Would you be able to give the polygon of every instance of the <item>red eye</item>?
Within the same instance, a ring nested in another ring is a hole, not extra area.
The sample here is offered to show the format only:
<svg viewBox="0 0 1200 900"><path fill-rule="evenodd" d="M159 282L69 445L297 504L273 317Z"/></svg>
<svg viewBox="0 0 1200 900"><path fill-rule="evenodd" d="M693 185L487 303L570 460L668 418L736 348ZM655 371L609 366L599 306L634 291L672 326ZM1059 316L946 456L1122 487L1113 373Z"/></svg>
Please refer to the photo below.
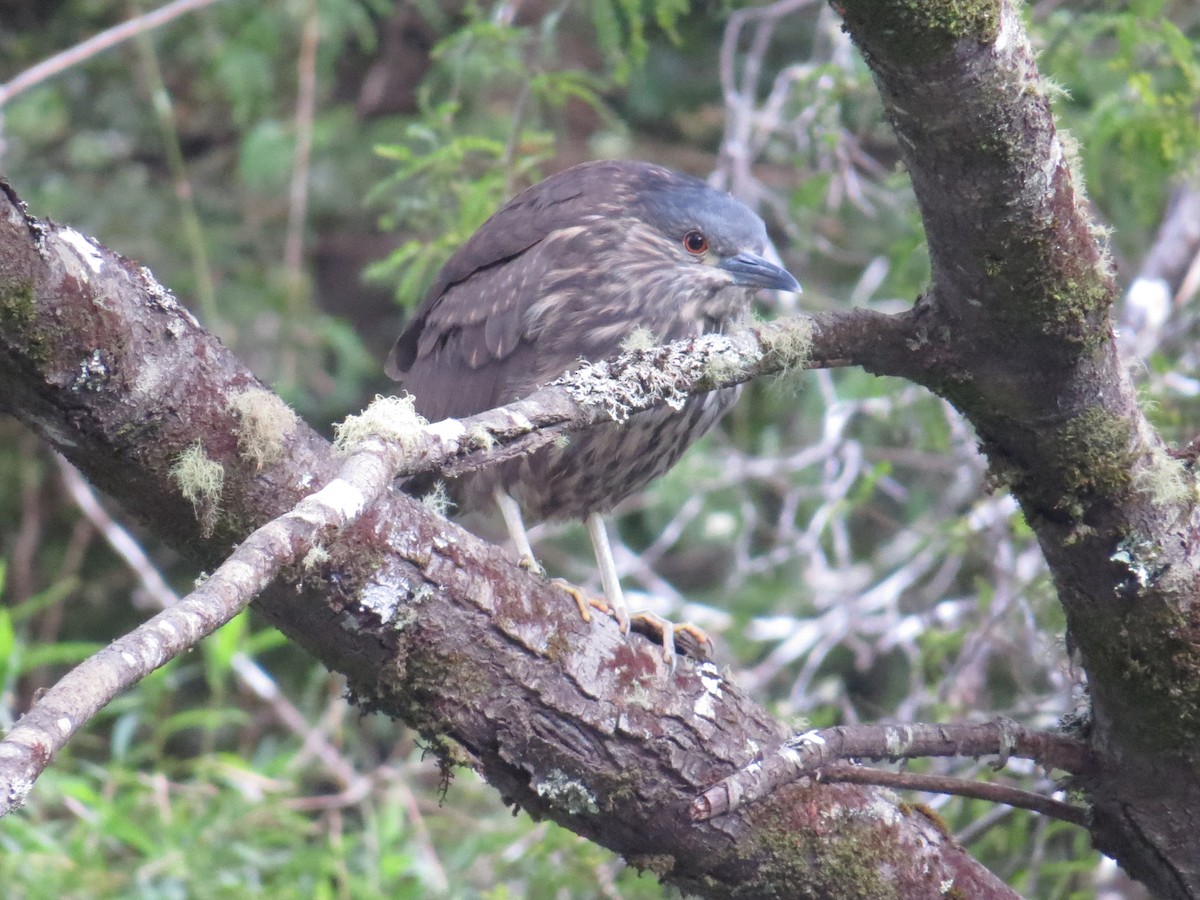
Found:
<svg viewBox="0 0 1200 900"><path fill-rule="evenodd" d="M708 241L701 232L693 230L687 233L683 239L683 244L686 250L690 253L698 256L704 254L708 249Z"/></svg>

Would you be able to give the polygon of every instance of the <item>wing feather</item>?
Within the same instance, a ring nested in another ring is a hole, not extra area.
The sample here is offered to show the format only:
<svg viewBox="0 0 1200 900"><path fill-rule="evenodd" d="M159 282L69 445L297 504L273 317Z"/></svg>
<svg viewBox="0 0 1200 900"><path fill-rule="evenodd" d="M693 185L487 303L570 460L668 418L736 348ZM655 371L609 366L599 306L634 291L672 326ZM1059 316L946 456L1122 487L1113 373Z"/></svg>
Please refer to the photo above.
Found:
<svg viewBox="0 0 1200 900"><path fill-rule="evenodd" d="M593 359L614 352L634 326L639 306L601 293L615 289L597 250L613 243L612 229L627 231L631 223L623 221L634 197L644 189L643 179L669 177L671 172L645 164L608 161L584 164L554 175L520 194L494 214L448 261L390 353L385 370L415 396L418 412L432 420L470 415L521 397L575 365L581 354Z"/></svg>

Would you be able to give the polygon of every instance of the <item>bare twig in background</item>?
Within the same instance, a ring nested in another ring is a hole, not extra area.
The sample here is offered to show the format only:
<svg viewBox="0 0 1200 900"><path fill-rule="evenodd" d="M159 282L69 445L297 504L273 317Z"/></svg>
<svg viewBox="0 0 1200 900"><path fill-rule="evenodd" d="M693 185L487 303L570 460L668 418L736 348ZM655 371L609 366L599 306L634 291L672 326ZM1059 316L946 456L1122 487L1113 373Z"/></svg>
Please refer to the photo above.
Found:
<svg viewBox="0 0 1200 900"><path fill-rule="evenodd" d="M150 35L143 30L135 34L135 42L155 120L162 138L164 151L170 169L192 266L197 302L206 325L228 341L231 336L223 326L208 248L208 239L201 221L181 142L170 92L162 75L158 52Z"/></svg>
<svg viewBox="0 0 1200 900"><path fill-rule="evenodd" d="M304 22L301 32L300 52L297 61L297 91L294 121L295 137L292 172L288 196L288 212L284 260L289 281L298 284L302 281L303 251L316 95L316 62L320 35L319 20L315 0L310 0L304 14Z"/></svg>
<svg viewBox="0 0 1200 900"><path fill-rule="evenodd" d="M728 168L728 189L753 207L757 206L762 193L750 170L759 149L755 140L756 118L755 111L766 53L775 29L782 19L804 7L812 4L813 0L780 0L770 5L737 10L730 17L720 50L719 65L726 117L725 135L722 144L721 155ZM739 78L737 63L738 49L743 29L752 24L754 28L749 48L744 57Z"/></svg>
<svg viewBox="0 0 1200 900"><path fill-rule="evenodd" d="M135 17L102 32L25 70L0 86L0 107L19 94L47 80L88 59L138 35L161 26L181 16L213 4L220 0L176 0L157 9Z"/></svg>
<svg viewBox="0 0 1200 900"><path fill-rule="evenodd" d="M219 0L176 0L157 9L135 17L104 31L21 72L0 86L0 163L6 155L6 141L4 137L4 107L12 99L21 93L125 41L163 25L183 15L216 3Z"/></svg>
<svg viewBox="0 0 1200 900"><path fill-rule="evenodd" d="M284 254L284 283L285 313L281 326L293 336L282 341L279 363L279 377L284 384L296 383L300 377L300 367L306 356L305 346L311 344L307 323L312 311L310 278L304 267L304 254L315 109L316 105L317 55L320 39L320 20L315 0L309 0L304 10L298 59L296 64L297 92L295 103L292 169L289 185Z"/></svg>
<svg viewBox="0 0 1200 900"><path fill-rule="evenodd" d="M1160 350L1166 341L1183 342L1186 347L1194 343L1196 312L1181 316L1200 289L1200 180L1184 180L1174 189L1152 246L1146 255L1140 270L1126 292L1122 312L1120 338L1123 352L1132 360L1144 360ZM1195 380L1188 378L1178 379L1156 376L1162 387L1187 396L1196 396ZM1183 371L1192 369L1185 356Z"/></svg>

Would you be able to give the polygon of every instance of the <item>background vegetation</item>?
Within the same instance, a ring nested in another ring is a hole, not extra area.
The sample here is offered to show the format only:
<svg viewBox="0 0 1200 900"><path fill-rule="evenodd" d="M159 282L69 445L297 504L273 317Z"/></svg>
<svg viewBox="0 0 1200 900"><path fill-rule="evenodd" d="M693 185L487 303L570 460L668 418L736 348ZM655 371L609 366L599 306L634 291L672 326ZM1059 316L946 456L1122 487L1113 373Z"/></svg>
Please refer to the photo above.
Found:
<svg viewBox="0 0 1200 900"><path fill-rule="evenodd" d="M509 194L559 167L597 156L643 157L712 178L761 210L784 261L805 286L802 309L860 305L891 311L911 303L928 276L919 218L869 77L829 8L804 0L759 7L664 0L462 3L308 0L260 4L224 0L62 71L0 107L0 168L36 213L69 223L148 266L314 426L324 429L389 387L379 364L402 321L446 256ZM722 428L622 513L616 561L647 607L706 626L739 679L796 726L855 721L961 719L1000 713L1044 727L1073 712L1081 687L1061 638L1064 625L1037 548L1006 493L991 491L972 435L950 408L922 389L847 369L752 385ZM10 897L593 897L661 897L663 890L604 851L552 825L514 816L467 770L447 785L403 727L350 709L338 681L252 616L244 616L113 704L40 781L26 812L0 823L0 881ZM1197 177L1200 14L1190 2L1094 3L1079 11L1047 0L1026 9L1044 70L1064 88L1056 112L1075 137L1097 216L1113 226L1112 250L1128 283L1147 260L1171 198ZM109 507L106 514L73 475L15 423L0 420L1 726L8 726L38 690L199 576ZM975 802L923 796L977 855L1027 896L1064 897L1131 891L1073 827ZM1196 434L1195 279L1175 294L1169 328L1152 329L1132 306L1125 324L1156 424L1185 444ZM0 80L144 9L106 0L6 3L0 11ZM541 526L537 543L548 570L595 588L593 565L580 527ZM957 770L988 778L986 763L958 763ZM1045 777L1030 767L1026 785L1046 791ZM781 311L766 297L757 315Z"/></svg>

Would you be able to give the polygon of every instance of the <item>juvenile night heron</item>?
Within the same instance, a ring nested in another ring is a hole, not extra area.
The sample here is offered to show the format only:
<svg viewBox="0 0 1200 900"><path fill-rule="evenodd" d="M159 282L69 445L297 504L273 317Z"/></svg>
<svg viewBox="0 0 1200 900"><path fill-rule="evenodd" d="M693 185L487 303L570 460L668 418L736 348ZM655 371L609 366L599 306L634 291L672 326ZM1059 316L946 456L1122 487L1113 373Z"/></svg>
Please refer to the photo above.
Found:
<svg viewBox="0 0 1200 900"><path fill-rule="evenodd" d="M416 410L429 421L464 417L522 398L580 364L609 357L639 328L659 344L721 330L744 313L756 289L800 290L793 275L762 258L767 236L762 220L742 203L695 178L642 162L603 161L582 164L558 173L521 193L495 213L448 261L390 353L385 370L414 396ZM693 397L678 410L663 407L635 414L625 424L605 423L573 436L565 446L552 446L464 477L452 490L461 506L472 510L496 502L523 563L536 566L522 519L584 519L595 551L607 604L624 633L630 622L601 514L663 473L733 405L736 387ZM666 655L673 655L671 625L660 621Z"/></svg>

